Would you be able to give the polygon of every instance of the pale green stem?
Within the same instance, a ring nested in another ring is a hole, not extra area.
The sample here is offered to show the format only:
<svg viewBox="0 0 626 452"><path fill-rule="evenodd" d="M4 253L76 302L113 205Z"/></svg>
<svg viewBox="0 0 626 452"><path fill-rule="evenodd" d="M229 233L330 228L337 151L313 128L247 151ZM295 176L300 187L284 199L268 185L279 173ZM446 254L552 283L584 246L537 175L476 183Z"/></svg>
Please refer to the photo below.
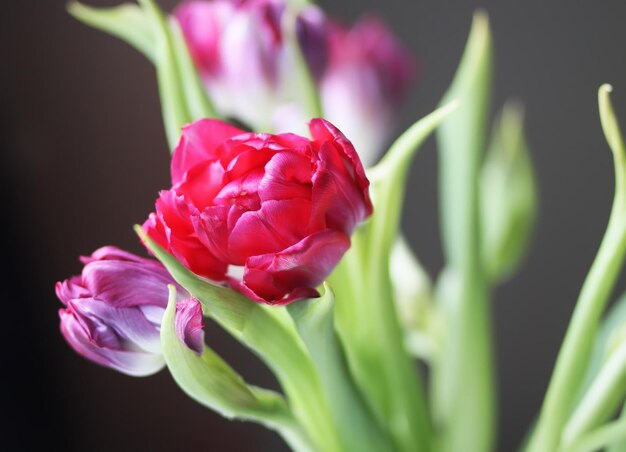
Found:
<svg viewBox="0 0 626 452"><path fill-rule="evenodd" d="M605 135L613 152L616 182L615 195L608 226L597 255L584 283L565 337L560 350L540 415L536 431L531 440L528 450L535 452L552 452L558 447L564 426L580 387L588 364L601 317L622 267L626 251L626 167L624 146L609 98L610 86L604 84L599 91L600 114Z"/></svg>
<svg viewBox="0 0 626 452"><path fill-rule="evenodd" d="M292 317L303 341L309 350L320 376L322 386L331 411L331 416L345 451L379 452L393 450L392 442L386 430L377 424L369 408L364 402L350 374L341 345L335 332L333 319L334 297L330 288L325 287L325 293L321 298L301 301L288 306L288 311Z"/></svg>
<svg viewBox="0 0 626 452"><path fill-rule="evenodd" d="M559 449L559 452L595 452L602 449L621 442L626 441L626 419L620 417L620 419L605 425L587 434L578 440L577 443L569 447Z"/></svg>
<svg viewBox="0 0 626 452"><path fill-rule="evenodd" d="M564 431L562 443L564 447L570 446L577 443L580 438L594 428L598 427L612 415L623 400L626 389L626 346L622 346L612 354L600 371L567 423Z"/></svg>
<svg viewBox="0 0 626 452"><path fill-rule="evenodd" d="M440 433L439 444L442 450L448 452L466 451L471 452L491 451L494 445L496 416L496 385L493 362L491 308L487 279L483 267L480 220L479 177L486 142L491 73L491 41L488 19L485 13L479 12L475 15L465 52L451 88L444 99L455 98L461 102L460 110L449 118L437 131L440 154L440 207L447 280L453 282L454 290L442 289L449 294L445 306L441 306L445 332L441 355L433 361L433 381L432 385L434 418Z"/></svg>
<svg viewBox="0 0 626 452"><path fill-rule="evenodd" d="M268 306L254 303L230 289L208 283L188 270L177 260L147 236L140 226L136 225L135 230L140 238L167 269L174 279L194 297L202 303L204 314L211 317L243 344L263 359L279 381L287 396L293 414L321 451L338 452L342 451L335 427L330 418L330 411L318 375L311 358L298 335L292 320L283 307Z"/></svg>
<svg viewBox="0 0 626 452"><path fill-rule="evenodd" d="M622 439L612 443L612 444L608 449L607 447L607 452L626 452L626 437L625 435ZM625 404L622 409L620 416L620 420L624 422L626 422L626 404Z"/></svg>
<svg viewBox="0 0 626 452"><path fill-rule="evenodd" d="M182 126L190 122L192 118L184 99L184 89L181 83L173 42L169 28L161 11L153 0L139 0L140 5L151 18L153 31L156 38L155 53L155 63L159 90L164 120L164 126L170 149L173 150L178 142Z"/></svg>

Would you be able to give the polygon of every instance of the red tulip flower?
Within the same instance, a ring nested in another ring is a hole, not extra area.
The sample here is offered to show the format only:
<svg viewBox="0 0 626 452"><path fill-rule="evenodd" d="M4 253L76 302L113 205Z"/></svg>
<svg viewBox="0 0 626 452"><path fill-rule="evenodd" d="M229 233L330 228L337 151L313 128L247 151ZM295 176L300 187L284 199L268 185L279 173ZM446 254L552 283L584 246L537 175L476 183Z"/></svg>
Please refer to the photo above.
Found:
<svg viewBox="0 0 626 452"><path fill-rule="evenodd" d="M284 304L298 299L317 296L316 287L328 276L350 245L350 236L358 224L373 213L368 191L369 183L354 147L338 129L324 119L313 119L309 125L312 139L292 134L277 134L247 133L219 120L199 120L185 127L171 162L172 189L162 192L156 203L156 210L143 225L148 234L194 272L215 281L224 282L255 301L272 304Z"/></svg>

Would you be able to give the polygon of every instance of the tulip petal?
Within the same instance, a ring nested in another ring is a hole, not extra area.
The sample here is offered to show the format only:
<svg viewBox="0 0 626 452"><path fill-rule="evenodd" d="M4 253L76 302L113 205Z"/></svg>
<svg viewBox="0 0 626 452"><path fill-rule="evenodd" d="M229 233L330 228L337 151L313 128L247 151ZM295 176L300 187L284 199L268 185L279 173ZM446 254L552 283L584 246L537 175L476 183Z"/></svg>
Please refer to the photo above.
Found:
<svg viewBox="0 0 626 452"><path fill-rule="evenodd" d="M258 187L259 194L261 201L272 200L281 200L297 198L311 199L312 174L314 169L310 158L300 153L292 151L284 151L274 155L265 167L265 173Z"/></svg>
<svg viewBox="0 0 626 452"><path fill-rule="evenodd" d="M335 149L339 150L342 156L345 160L343 165L347 173L351 175L361 190L365 203L367 217L372 214L372 206L369 194L369 181L357 152L351 142L345 136L342 132L329 122L323 119L312 119L309 125L310 132L314 140L320 144L325 142L336 143L337 147Z"/></svg>
<svg viewBox="0 0 626 452"><path fill-rule="evenodd" d="M90 296L89 290L83 286L83 284L81 276L75 276L71 278L62 282L57 282L55 286L55 292L58 298L65 304L72 299L88 297Z"/></svg>
<svg viewBox="0 0 626 452"><path fill-rule="evenodd" d="M187 1L178 6L173 13L174 17L178 20L188 45L189 50L196 65L201 73L214 75L219 71L218 46L225 25L234 12L234 2L216 0L212 1Z"/></svg>
<svg viewBox="0 0 626 452"><path fill-rule="evenodd" d="M110 300L112 306L119 307L135 306L145 304L153 304L157 299L162 307L166 307L167 297L167 284L171 283L171 278L163 266L157 269L148 267L136 263L120 261L93 261L85 266L82 274L83 282L95 299Z"/></svg>
<svg viewBox="0 0 626 452"><path fill-rule="evenodd" d="M171 176L173 185L179 183L183 178L184 174L197 164L209 160L216 160L218 153L218 148L224 141L235 136L245 133L244 131L221 121L210 119L201 119L190 124L182 128L182 135L172 157L171 168Z"/></svg>
<svg viewBox="0 0 626 452"><path fill-rule="evenodd" d="M282 252L251 257L247 260L242 284L235 287L241 291L243 286L255 294L255 299L261 298L263 302L273 304L284 304L302 298L317 296L317 292L313 288L322 283L350 246L350 241L348 236L340 232L329 230L324 230L308 237ZM286 293L286 298L277 298ZM250 296L248 290L244 294Z"/></svg>
<svg viewBox="0 0 626 452"><path fill-rule="evenodd" d="M104 348L97 345L91 338L85 329L71 312L62 309L58 312L61 319L60 325L62 334L70 346L80 355L94 362L103 366L112 368L120 372L133 376L147 376L156 373L164 367L165 363L163 356L160 354Z"/></svg>
<svg viewBox="0 0 626 452"><path fill-rule="evenodd" d="M151 215L143 226L147 233L162 246L170 252L188 268L195 273L209 278L215 281L224 280L227 268L227 264L220 260L201 242L202 238L198 237L195 232L194 223L197 214L194 207L186 203L183 196L179 196L172 190L161 192L156 204L157 213Z"/></svg>
<svg viewBox="0 0 626 452"><path fill-rule="evenodd" d="M260 210L247 212L242 215L231 232L228 241L229 254L233 259L235 264L242 265L247 257L281 251L295 244L303 237L308 236L308 228L311 211L311 202L305 199L290 199L275 201L271 200L263 203Z"/></svg>
<svg viewBox="0 0 626 452"><path fill-rule="evenodd" d="M156 325L146 318L141 309L137 307L129 308L118 308L108 302L93 298L85 298L71 301L68 305L80 323L85 327L94 343L101 347L156 353L160 353L159 332L160 322ZM160 308L162 317L167 301L167 284L165 290L165 304Z"/></svg>
<svg viewBox="0 0 626 452"><path fill-rule="evenodd" d="M204 347L204 334L202 316L202 307L198 300L191 298L176 303L175 330L180 341L197 354L202 355Z"/></svg>

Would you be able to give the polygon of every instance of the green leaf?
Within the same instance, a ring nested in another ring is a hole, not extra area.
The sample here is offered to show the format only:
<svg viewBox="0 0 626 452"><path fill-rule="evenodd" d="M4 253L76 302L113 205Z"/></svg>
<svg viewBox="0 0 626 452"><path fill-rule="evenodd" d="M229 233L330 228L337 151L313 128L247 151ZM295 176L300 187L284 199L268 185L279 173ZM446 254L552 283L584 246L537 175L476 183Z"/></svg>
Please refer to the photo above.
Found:
<svg viewBox="0 0 626 452"><path fill-rule="evenodd" d="M110 8L96 8L85 5L76 1L72 1L67 6L68 12L74 17L80 21L92 27L110 34L131 45L147 57L150 61L155 61L155 52L153 34L151 26L148 19L137 4L123 4L119 6Z"/></svg>
<svg viewBox="0 0 626 452"><path fill-rule="evenodd" d="M606 450L612 452L619 452L623 451L619 444L626 441L626 418L621 418L597 429L587 434L574 444L568 447L560 448L558 452L595 452L601 450Z"/></svg>
<svg viewBox="0 0 626 452"><path fill-rule="evenodd" d="M187 106L192 121L205 118L214 118L219 117L214 106L210 100L193 61L180 26L173 18L169 22L176 61L179 72L180 81Z"/></svg>
<svg viewBox="0 0 626 452"><path fill-rule="evenodd" d="M247 385L240 376L209 347L205 346L203 354L199 356L180 341L175 330L176 300L177 296L175 286L169 285L170 294L168 305L163 318L161 328L161 340L165 361L174 379L184 392L196 401L229 419L236 418L258 422L282 434L295 450L314 450L308 439L296 421L282 396L275 392Z"/></svg>
<svg viewBox="0 0 626 452"><path fill-rule="evenodd" d="M603 320L596 337L585 381L582 386L576 408L568 421L563 437L564 441L584 434L608 419L622 402L626 393L626 373L624 353L626 349L626 293L613 305Z"/></svg>
<svg viewBox="0 0 626 452"><path fill-rule="evenodd" d="M507 103L495 123L489 150L482 168L480 185L481 229L482 256L488 279L494 284L510 275L516 270L528 247L536 219L537 203L536 181L527 145L523 131L523 114L520 107L512 103Z"/></svg>
<svg viewBox="0 0 626 452"><path fill-rule="evenodd" d="M447 281L454 281L455 291L445 291L455 295L440 305L443 327L447 335L439 358L433 364L433 380L432 387L433 409L437 429L441 432L442 449L450 451L463 450L479 451L492 449L495 435L496 407L489 292L481 258L479 175L486 143L492 68L492 45L488 16L483 12L477 12L474 17L470 33L461 62L451 85L442 101L443 105L451 99L458 99L461 108L437 130L439 150L439 195L442 235Z"/></svg>
<svg viewBox="0 0 626 452"><path fill-rule="evenodd" d="M228 288L215 285L190 272L183 265L145 234L140 226L135 226L135 231L157 259L164 265L174 279L202 304L204 314L212 318L234 337L260 357L274 373L285 392L293 412L299 422L307 431L308 435L316 444L317 449L327 451L341 451L335 429L330 418L329 408L321 386L320 379L310 356L301 340L289 315L284 307L261 305Z"/></svg>
<svg viewBox="0 0 626 452"><path fill-rule="evenodd" d="M388 264L398 231L406 181L410 163L418 148L428 136L456 107L454 102L435 111L414 124L395 142L381 162L371 170L370 177L372 183L371 192L374 205L374 216L354 233L351 247L328 280L337 295L336 326L346 353L350 370L367 403L381 425L387 425L399 451L429 450L431 433L425 398L418 374L410 357L405 349L403 332L396 314ZM376 340L372 340L372 334L376 334Z"/></svg>
<svg viewBox="0 0 626 452"><path fill-rule="evenodd" d="M600 327L596 337L587 372L580 391L579 400L585 392L586 393L602 366L607 360L616 331L626 324L626 294L623 294L614 304L605 316Z"/></svg>
<svg viewBox="0 0 626 452"><path fill-rule="evenodd" d="M185 99L182 81L180 75L177 58L171 31L167 24L162 12L153 0L139 0L142 7L150 23L155 43L155 56L154 63L156 67L158 84L165 130L171 152L175 148L180 136L182 126L192 121L192 117Z"/></svg>
<svg viewBox="0 0 626 452"><path fill-rule="evenodd" d="M614 199L608 225L600 247L583 285L569 326L560 350L541 411L537 427L528 449L532 451L550 452L556 449L561 440L565 424L579 393L588 366L602 314L604 311L623 265L626 254L626 175L626 151L618 124L610 100L610 93L612 89L609 85L604 85L599 88L598 97L601 123L608 143L613 154L616 182Z"/></svg>
<svg viewBox="0 0 626 452"><path fill-rule="evenodd" d="M568 420L564 428L561 443L566 447L577 443L585 434L600 426L614 415L618 408L623 402L626 391L626 343L622 342L619 347L609 356L597 375Z"/></svg>
<svg viewBox="0 0 626 452"><path fill-rule="evenodd" d="M393 446L387 432L376 423L369 409L362 399L350 375L341 346L334 331L333 311L335 300L332 291L326 285L324 294L321 298L301 301L289 305L287 309L312 357L321 377L322 386L328 399L333 422L341 437L344 451L376 451L392 450Z"/></svg>

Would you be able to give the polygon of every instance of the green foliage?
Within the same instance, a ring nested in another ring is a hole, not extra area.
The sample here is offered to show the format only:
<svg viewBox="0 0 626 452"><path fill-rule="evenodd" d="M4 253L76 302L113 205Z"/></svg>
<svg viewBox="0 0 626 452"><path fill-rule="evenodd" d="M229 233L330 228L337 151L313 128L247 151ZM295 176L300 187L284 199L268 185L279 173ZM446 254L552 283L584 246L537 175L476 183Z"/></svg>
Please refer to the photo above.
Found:
<svg viewBox="0 0 626 452"><path fill-rule="evenodd" d="M170 295L168 304L161 326L161 339L164 357L168 368L177 384L193 399L227 418L238 418L256 421L283 434L287 441L297 450L313 450L308 440L294 418L283 397L275 392L247 385L240 376L209 347L205 346L202 356L197 355L178 339L175 329L176 299L176 288L170 285Z"/></svg>
<svg viewBox="0 0 626 452"><path fill-rule="evenodd" d="M440 209L445 268L438 283L438 292L446 297L438 301L445 337L438 358L433 361L432 388L433 414L440 437L441 449L445 451L487 451L493 448L495 434L496 408L495 397L496 387L493 366L492 331L488 282L483 268L481 241L479 178L486 142L492 67L492 48L490 28L487 15L479 11L474 18L464 54L453 81L442 102L457 99L460 103L460 109L438 129L440 176L439 183Z"/></svg>
<svg viewBox="0 0 626 452"><path fill-rule="evenodd" d="M284 389L290 406L294 414L318 449L326 451L341 451L336 431L330 417L328 404L322 389L319 376L308 352L299 337L292 320L284 307L270 307L253 302L230 289L213 284L192 273L173 257L146 235L140 227L136 225L135 230L142 240L167 269L175 280L202 304L204 314L210 317L223 327L235 338L259 356L273 372Z"/></svg>

